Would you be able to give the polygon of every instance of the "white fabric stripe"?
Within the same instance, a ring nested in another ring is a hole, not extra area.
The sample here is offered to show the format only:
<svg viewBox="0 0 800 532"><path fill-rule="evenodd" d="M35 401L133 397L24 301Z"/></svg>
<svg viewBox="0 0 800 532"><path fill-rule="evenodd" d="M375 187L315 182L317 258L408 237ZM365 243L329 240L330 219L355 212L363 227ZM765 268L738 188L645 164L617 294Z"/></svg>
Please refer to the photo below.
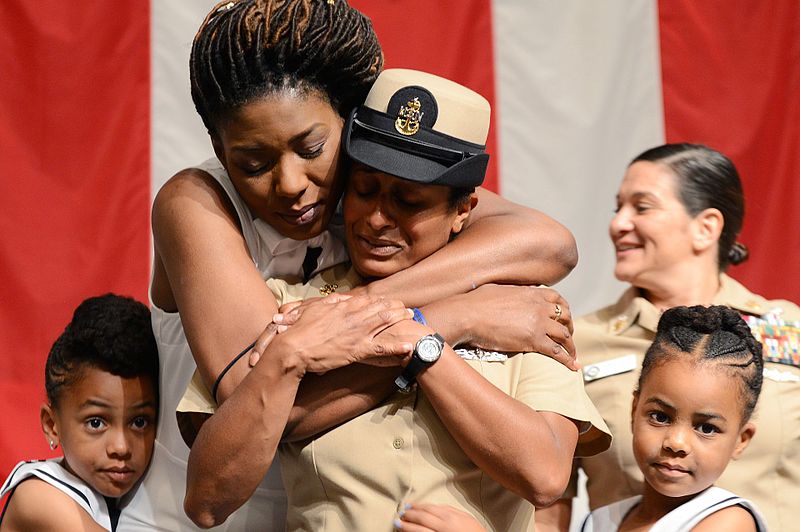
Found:
<svg viewBox="0 0 800 532"><path fill-rule="evenodd" d="M557 287L570 302L574 315L583 314L615 300L624 286L613 279L614 257L607 234L616 191L628 161L642 150L663 142L664 136L656 1L610 0L596 3L579 0L494 0L495 71L497 76L500 159L500 190L503 196L544 211L567 226L577 238L581 261L575 271Z"/></svg>
<svg viewBox="0 0 800 532"><path fill-rule="evenodd" d="M210 140L191 100L188 66L192 40L197 30L216 0L151 0L151 53L152 82L151 105L152 112L151 143L152 194L155 195L166 180L180 170L188 166L199 164L214 155Z"/></svg>

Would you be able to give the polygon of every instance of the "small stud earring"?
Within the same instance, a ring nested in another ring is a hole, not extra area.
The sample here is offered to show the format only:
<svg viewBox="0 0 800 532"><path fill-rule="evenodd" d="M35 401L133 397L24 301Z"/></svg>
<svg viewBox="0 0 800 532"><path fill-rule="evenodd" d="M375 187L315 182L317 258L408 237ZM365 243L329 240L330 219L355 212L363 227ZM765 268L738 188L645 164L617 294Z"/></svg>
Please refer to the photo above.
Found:
<svg viewBox="0 0 800 532"><path fill-rule="evenodd" d="M59 445L52 440L49 440L49 446L51 450L55 450L57 447Z"/></svg>

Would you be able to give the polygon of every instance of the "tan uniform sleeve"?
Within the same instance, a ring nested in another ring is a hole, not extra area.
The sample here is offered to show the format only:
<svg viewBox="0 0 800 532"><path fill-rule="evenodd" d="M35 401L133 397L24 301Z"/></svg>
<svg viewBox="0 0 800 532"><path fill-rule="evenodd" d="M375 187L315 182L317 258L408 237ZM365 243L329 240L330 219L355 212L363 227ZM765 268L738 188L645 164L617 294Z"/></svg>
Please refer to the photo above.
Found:
<svg viewBox="0 0 800 532"><path fill-rule="evenodd" d="M583 379L580 372L573 372L560 363L547 356L536 353L527 353L522 355L523 359L518 389L514 395L517 399L537 410L558 413L579 423L581 430L575 454L577 456L589 456L602 452L611 445L611 434L604 421L584 390Z"/></svg>

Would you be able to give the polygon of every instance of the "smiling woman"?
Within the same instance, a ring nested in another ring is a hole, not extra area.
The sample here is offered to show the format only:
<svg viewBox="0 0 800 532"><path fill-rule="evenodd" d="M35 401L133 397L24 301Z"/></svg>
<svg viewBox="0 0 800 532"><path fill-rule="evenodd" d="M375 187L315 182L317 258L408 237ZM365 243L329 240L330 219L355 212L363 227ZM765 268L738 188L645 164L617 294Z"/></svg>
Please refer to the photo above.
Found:
<svg viewBox="0 0 800 532"><path fill-rule="evenodd" d="M618 190L616 213L609 226L610 235L616 251L615 277L645 289L657 290L661 279L680 275L681 270L693 270L698 256L694 251L692 234L693 226L704 221L695 221L678 198L675 181L669 169L653 162L642 161L631 164Z"/></svg>
<svg viewBox="0 0 800 532"><path fill-rule="evenodd" d="M727 467L716 484L754 502L764 514L771 530L795 530L796 502L800 496L800 467L783 465L795 463L800 433L800 362L793 347L799 342L800 307L786 300L770 300L753 293L724 272L747 258L747 247L736 241L744 220L744 198L738 170L727 156L706 146L690 144L667 144L644 151L631 162L622 180L617 197L617 211L608 228L617 256L615 276L631 284L618 301L576 321L575 338L583 364L587 392L601 411L615 436L611 452L579 461L586 475L591 509L643 493L643 477L633 454L630 418L630 393L636 385L636 371L655 334L661 312L678 305L727 305L743 316L757 338L765 344L764 381L761 404L753 419L760 431L749 447ZM551 521L557 521L556 513L569 515L568 501L547 510Z"/></svg>

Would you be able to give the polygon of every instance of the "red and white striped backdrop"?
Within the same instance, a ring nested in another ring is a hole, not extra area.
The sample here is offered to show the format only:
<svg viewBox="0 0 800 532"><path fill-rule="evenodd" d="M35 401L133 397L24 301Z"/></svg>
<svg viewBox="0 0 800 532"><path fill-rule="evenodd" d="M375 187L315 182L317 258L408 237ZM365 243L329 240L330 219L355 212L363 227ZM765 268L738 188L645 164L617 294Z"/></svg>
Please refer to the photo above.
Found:
<svg viewBox="0 0 800 532"><path fill-rule="evenodd" d="M582 1L508 0L351 0L373 19L390 67L409 67L432 71L473 87L494 102L493 165L487 186L516 201L539 208L565 223L577 237L582 260L574 273L559 286L578 314L615 299L622 286L612 279L613 258L606 234L616 188L628 160L642 149L668 140L704 142L729 154L742 171L749 210L742 240L751 248L752 260L731 272L759 293L800 301L800 179L800 5L794 0L751 1L747 0ZM146 301L151 256L149 210L152 194L174 171L207 158L213 152L189 97L187 66L191 40L212 0L76 0L0 1L0 310L0 478L20 459L50 456L38 424L38 406L43 398L43 366L47 351L79 301L90 295L116 290Z"/></svg>

